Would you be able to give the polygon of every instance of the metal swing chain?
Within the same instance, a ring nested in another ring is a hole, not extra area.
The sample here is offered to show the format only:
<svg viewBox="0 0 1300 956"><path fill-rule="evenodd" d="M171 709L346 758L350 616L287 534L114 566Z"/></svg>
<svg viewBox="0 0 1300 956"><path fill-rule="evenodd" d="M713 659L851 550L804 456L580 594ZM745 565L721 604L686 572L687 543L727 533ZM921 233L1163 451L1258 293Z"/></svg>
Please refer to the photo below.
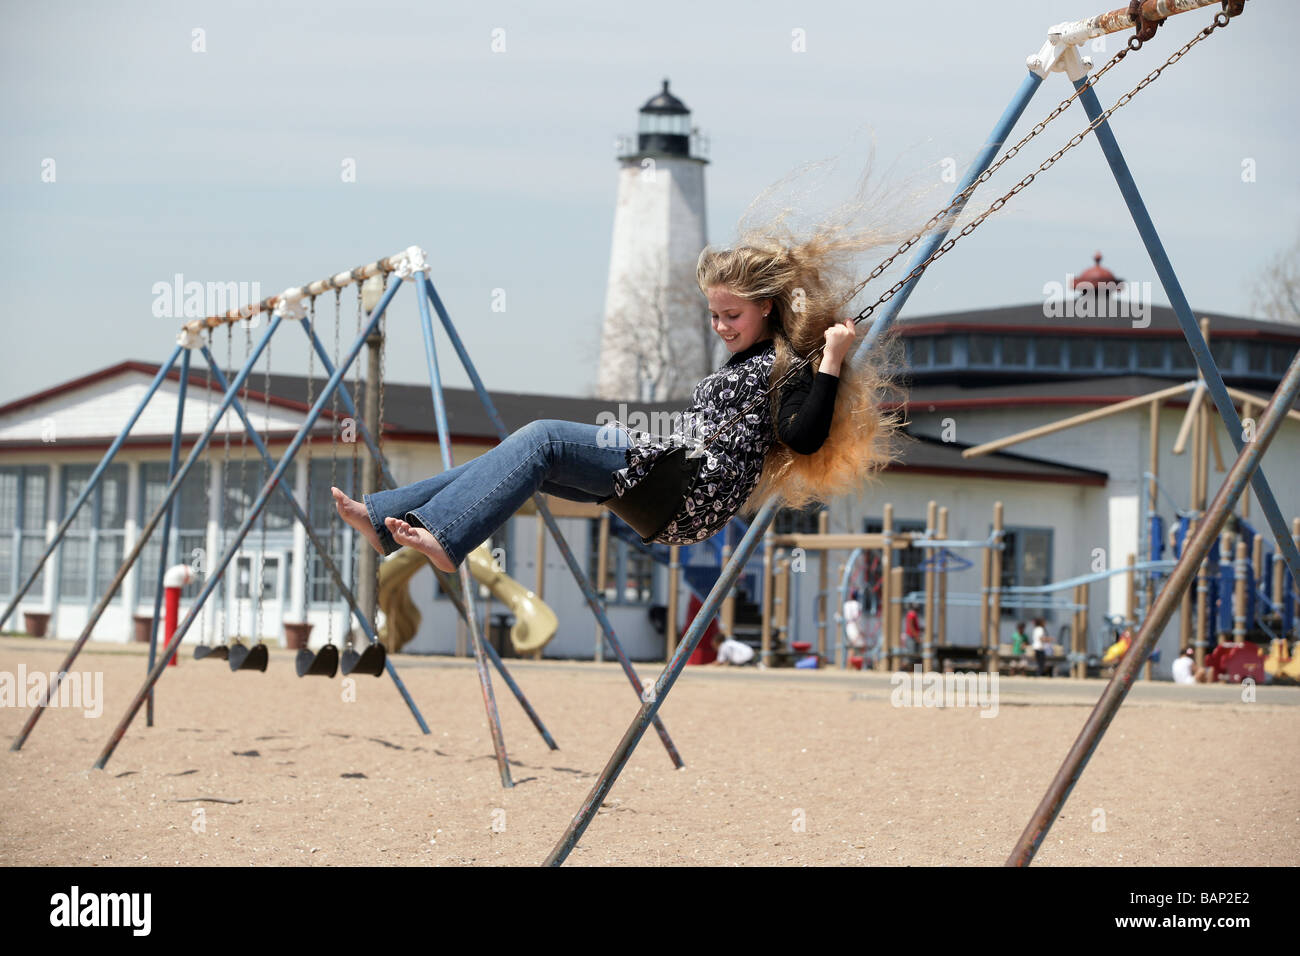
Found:
<svg viewBox="0 0 1300 956"><path fill-rule="evenodd" d="M231 448L227 415L222 415L227 422L227 426L223 430L223 458L220 485L221 489L221 531L220 548L223 555L226 549L229 496L230 462ZM227 348L226 379L227 383L233 382L233 325L227 324ZM223 645L229 642L228 600L224 600L220 603Z"/></svg>
<svg viewBox="0 0 1300 956"><path fill-rule="evenodd" d="M1032 183L1037 175L1047 170L1098 126L1154 81L1164 69L1176 62L1199 42L1230 22L1229 13L1219 12L1210 24L1198 32L1195 36L1101 114L1004 195L993 202L986 210L939 246L934 252L853 319L855 325L870 317L876 308L890 300L910 281L923 273L928 266L948 252L958 240L970 234L990 215L1003 207L1008 200ZM824 343L811 351L808 356L796 359L785 373L770 385L769 391L777 391L824 351ZM695 446L698 451L707 448L726 430L768 399L766 395L749 404L719 426L711 437ZM1141 49L1142 41L1132 37L1128 49Z"/></svg>
<svg viewBox="0 0 1300 956"><path fill-rule="evenodd" d="M242 525L247 513L246 474L248 429L242 427L240 447L241 451L240 468L240 525ZM237 626L242 629L242 602L237 579L236 588L236 606ZM245 360L246 365L251 352L252 344L251 327L245 322L246 343ZM248 409L248 380L251 376L251 369L250 375L246 376L243 386L243 397L241 401L243 408ZM248 563L250 599L251 602L251 579L252 564L250 555Z"/></svg>
<svg viewBox="0 0 1300 956"><path fill-rule="evenodd" d="M304 536L303 565L302 569L304 585L302 622L306 624L308 620L308 610L311 599L311 555L312 545L310 539ZM306 481L306 499L305 510L309 526L314 522L312 507L312 428L308 428L305 438L305 447L307 476ZM306 407L310 409L314 407L314 364L315 348L308 348L308 366ZM312 296L309 301L310 320L313 337L317 334L316 319L316 296Z"/></svg>
<svg viewBox="0 0 1300 956"><path fill-rule="evenodd" d="M331 485L337 487L337 450L338 426L339 389L335 388L331 396L331 450L330 467ZM334 350L333 355L335 371L339 368L340 350L341 301L341 287L336 287L334 291L335 295L334 336ZM331 605L328 616L327 641L332 647L334 632L334 611ZM335 532L333 523L331 523L329 546L333 550Z"/></svg>
<svg viewBox="0 0 1300 956"><path fill-rule="evenodd" d="M204 500L205 504L204 527L207 527L211 506L211 469L209 457L205 451L204 460L205 467ZM210 422L212 417L212 364L208 363L205 381L205 409L204 422ZM204 601L200 609L200 643L204 646L210 646L211 633L208 626L207 611L208 602ZM210 557L207 553L207 537L205 532L202 554L204 554L203 563L205 578ZM212 352L213 331L210 327L205 330L207 338L206 349L210 356Z"/></svg>
<svg viewBox="0 0 1300 956"><path fill-rule="evenodd" d="M262 616L264 612L264 600L267 550L266 545L269 501L258 518L261 524L260 545L261 552L258 564L257 587L257 600L255 616L255 634L258 642L262 642ZM270 433L269 416L270 411L271 339L266 341L266 355L264 371L264 423L263 444L269 454ZM268 462L261 466L268 471L268 478L275 465Z"/></svg>
<svg viewBox="0 0 1300 956"><path fill-rule="evenodd" d="M384 481L382 473L384 458L385 395L387 338L386 333L387 312L380 316L379 332L380 336L379 373L377 385L378 391L379 413L375 439L379 457L375 469L376 481L381 489ZM381 569L384 559L381 555L376 562L376 580L375 585L376 607L378 602ZM382 277L383 291L387 290L387 276L385 273ZM376 638L378 638L378 628L376 623Z"/></svg>
<svg viewBox="0 0 1300 956"><path fill-rule="evenodd" d="M351 493L361 495L361 479L358 460L357 435L360 425L357 417L361 414L360 396L363 394L361 384L361 363L358 358L354 363L354 373L352 393L353 407L352 423L350 489ZM349 579L355 591L357 584L357 572L359 565L359 548L367 546L363 538L354 532L354 547L349 549ZM356 285L356 337L360 338L362 327L362 299L360 283ZM349 615L347 628L342 638L350 648L353 643L354 629ZM340 388L346 381L340 380Z"/></svg>

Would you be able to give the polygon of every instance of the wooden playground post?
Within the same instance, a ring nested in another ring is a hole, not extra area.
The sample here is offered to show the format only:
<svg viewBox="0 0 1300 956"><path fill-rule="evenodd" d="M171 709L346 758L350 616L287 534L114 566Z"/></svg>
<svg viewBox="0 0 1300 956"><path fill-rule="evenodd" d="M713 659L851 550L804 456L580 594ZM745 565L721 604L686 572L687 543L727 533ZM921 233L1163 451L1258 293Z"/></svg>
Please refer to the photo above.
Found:
<svg viewBox="0 0 1300 956"><path fill-rule="evenodd" d="M948 634L946 626L946 613L948 586L946 564L946 558L942 554L942 549L936 549L940 552L935 555L936 559L941 560L939 566L942 570L937 571L938 593L936 599L938 615L938 626L935 633L941 646L948 644ZM938 539L945 541L948 537L948 525L949 511L946 505L939 509Z"/></svg>
<svg viewBox="0 0 1300 956"><path fill-rule="evenodd" d="M1197 576L1196 595L1195 652L1194 657L1196 668L1203 666L1206 648L1206 612L1208 592L1208 556L1202 560Z"/></svg>
<svg viewBox="0 0 1300 956"><path fill-rule="evenodd" d="M680 571L680 546L673 545L669 550L670 558L666 618L666 659L670 661L675 653L678 635L677 625L679 609Z"/></svg>
<svg viewBox="0 0 1300 956"><path fill-rule="evenodd" d="M992 665L998 654L999 648L995 646L990 646L989 607L990 574L991 562L990 548L981 548L981 580L980 613L980 647L985 660L986 669L991 672L996 668Z"/></svg>
<svg viewBox="0 0 1300 956"><path fill-rule="evenodd" d="M1236 542L1234 566L1233 623L1233 633L1234 641L1241 642L1245 640L1247 629L1247 566L1247 547L1244 537L1239 537ZM1259 540L1258 534L1256 540L1257 544Z"/></svg>
<svg viewBox="0 0 1300 956"><path fill-rule="evenodd" d="M818 621L817 652L820 659L825 660L829 609L833 606L828 593L828 566L830 558L829 550L818 550L818 589L813 610L815 617ZM829 512L824 509L818 514L818 535L827 535L829 528ZM847 653L844 661L847 663Z"/></svg>
<svg viewBox="0 0 1300 956"><path fill-rule="evenodd" d="M598 556L596 588L602 602L606 601L608 550L609 544L610 512L603 509L599 520L598 541ZM544 579L544 560L545 538L544 519L539 509L538 516L538 553L537 594L541 598ZM599 621L595 625L594 652L594 661L603 662L604 636Z"/></svg>
<svg viewBox="0 0 1300 956"><path fill-rule="evenodd" d="M1078 678L1088 678L1088 663L1087 659L1088 649L1088 584L1079 584L1079 593L1075 595L1074 602L1080 608L1074 612L1075 626L1075 653L1081 656L1074 664L1074 675Z"/></svg>
<svg viewBox="0 0 1300 956"><path fill-rule="evenodd" d="M728 638L734 637L735 611L735 588L733 584L722 601L720 619L720 627L724 635ZM724 532L724 541L721 556L721 567L725 567L731 558L732 550L729 532ZM765 576L770 571L765 562Z"/></svg>
<svg viewBox="0 0 1300 956"><path fill-rule="evenodd" d="M788 561L786 549L776 549L773 570L774 595L773 618L773 630L774 642L778 648L788 644L788 592L787 588L788 580L786 570Z"/></svg>
<svg viewBox="0 0 1300 956"><path fill-rule="evenodd" d="M993 526L995 547L992 551L991 572L992 585L990 618L991 642L994 648L1000 647L1001 582L1002 560L1002 552L1001 547L1004 515L1003 502L997 501L994 505ZM996 652L992 657L993 669L995 673L998 668L998 659Z"/></svg>
<svg viewBox="0 0 1300 956"><path fill-rule="evenodd" d="M1240 501L1241 514L1243 518L1249 518L1251 490L1248 488L1243 491ZM1254 420L1255 405L1248 401L1243 401L1242 409L1243 424L1246 419L1250 419L1252 430L1255 424ZM1255 539L1259 541L1259 535Z"/></svg>
<svg viewBox="0 0 1300 956"><path fill-rule="evenodd" d="M1125 616L1127 621L1136 622L1136 597L1137 593L1136 570L1136 556L1133 552L1127 555L1126 590L1126 605ZM1149 658L1145 663L1143 675L1146 680L1152 680L1151 672L1152 668Z"/></svg>
<svg viewBox="0 0 1300 956"><path fill-rule="evenodd" d="M891 670L895 669L895 661L901 654L901 625L903 614L901 599L903 595L904 573L904 568L900 567L891 568L890 576L891 580L890 587L892 598L886 609L888 617L888 629L900 643L900 650L891 655L887 669Z"/></svg>
<svg viewBox="0 0 1300 956"><path fill-rule="evenodd" d="M928 672L932 669L933 645L935 626L936 596L935 592L934 549L927 547L924 551L926 564L924 600L925 608L925 617L923 627L922 670ZM937 514L937 503L932 499L927 506L926 537L932 539L936 536Z"/></svg>

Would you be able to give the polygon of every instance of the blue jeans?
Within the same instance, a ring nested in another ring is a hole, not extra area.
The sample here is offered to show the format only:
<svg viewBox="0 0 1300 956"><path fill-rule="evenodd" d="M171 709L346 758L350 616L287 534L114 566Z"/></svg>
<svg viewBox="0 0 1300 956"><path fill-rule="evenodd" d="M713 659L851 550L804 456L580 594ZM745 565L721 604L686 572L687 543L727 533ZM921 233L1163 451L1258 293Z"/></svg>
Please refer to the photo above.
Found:
<svg viewBox="0 0 1300 956"><path fill-rule="evenodd" d="M392 516L426 528L438 541L448 556L458 567L467 555L486 540L538 491L577 502L600 503L614 495L613 472L626 467L627 432L620 428L555 420L537 420L519 429L484 454L444 472L400 488L364 495L363 500L386 556L400 548L383 521Z"/></svg>

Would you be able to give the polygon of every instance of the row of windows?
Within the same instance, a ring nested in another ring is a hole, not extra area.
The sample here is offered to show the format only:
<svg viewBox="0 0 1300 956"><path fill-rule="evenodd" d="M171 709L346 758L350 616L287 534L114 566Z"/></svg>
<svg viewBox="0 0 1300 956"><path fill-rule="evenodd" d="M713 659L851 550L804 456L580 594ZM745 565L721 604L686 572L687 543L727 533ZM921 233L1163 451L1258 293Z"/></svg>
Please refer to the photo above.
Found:
<svg viewBox="0 0 1300 956"><path fill-rule="evenodd" d="M1196 369L1194 358L1184 341L1112 336L1063 336L970 334L919 336L906 339L908 362L914 370L989 368L1061 371L1083 371L1108 374L1158 373L1193 373ZM1231 376L1251 375L1281 377L1294 356L1295 349L1289 345L1212 338L1210 344L1212 357L1222 373Z"/></svg>

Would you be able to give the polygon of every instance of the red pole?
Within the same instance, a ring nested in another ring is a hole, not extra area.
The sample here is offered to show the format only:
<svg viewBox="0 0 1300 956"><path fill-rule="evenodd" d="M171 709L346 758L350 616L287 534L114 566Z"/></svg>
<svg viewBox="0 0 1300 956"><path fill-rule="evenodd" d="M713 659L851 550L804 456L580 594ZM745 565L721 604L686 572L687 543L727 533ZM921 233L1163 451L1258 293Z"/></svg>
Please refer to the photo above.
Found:
<svg viewBox="0 0 1300 956"><path fill-rule="evenodd" d="M179 586L165 587L164 647L170 641L176 630L178 625L181 590ZM177 659L178 649L172 655L168 661L168 666L177 666Z"/></svg>

